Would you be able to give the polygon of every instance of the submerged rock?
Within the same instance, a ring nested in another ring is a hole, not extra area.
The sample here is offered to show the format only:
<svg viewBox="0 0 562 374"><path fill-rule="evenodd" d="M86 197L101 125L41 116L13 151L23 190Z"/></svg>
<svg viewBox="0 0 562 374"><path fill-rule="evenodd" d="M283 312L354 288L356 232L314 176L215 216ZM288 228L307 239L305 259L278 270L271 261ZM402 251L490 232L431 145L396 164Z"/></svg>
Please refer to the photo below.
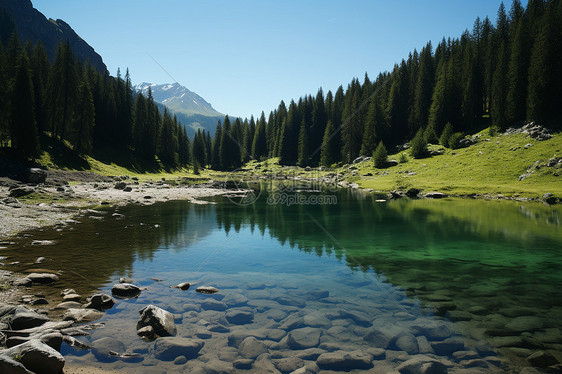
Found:
<svg viewBox="0 0 562 374"><path fill-rule="evenodd" d="M251 336L246 338L240 343L239 348L239 354L245 358L255 358L259 356L264 353L268 352L267 346L262 342L258 340L255 337Z"/></svg>
<svg viewBox="0 0 562 374"><path fill-rule="evenodd" d="M347 371L357 369L368 369L372 367L373 355L360 351L345 352L343 351L336 351L321 354L317 359L316 362L319 368L324 370Z"/></svg>
<svg viewBox="0 0 562 374"><path fill-rule="evenodd" d="M428 356L420 355L406 361L399 365L396 369L402 374L447 374L448 370L446 365L439 361Z"/></svg>
<svg viewBox="0 0 562 374"><path fill-rule="evenodd" d="M156 339L153 347L154 355L157 359L167 361L172 361L178 357L183 356L188 360L196 357L204 345L204 341L198 339L194 339L174 337L164 337Z"/></svg>
<svg viewBox="0 0 562 374"><path fill-rule="evenodd" d="M103 313L99 311L91 309L78 309L72 308L67 310L67 311L63 316L63 320L67 321L84 322L90 322L98 319L102 317Z"/></svg>
<svg viewBox="0 0 562 374"><path fill-rule="evenodd" d="M137 330L141 330L143 327L150 326L154 331L154 335L162 337L171 336L176 334L176 328L173 315L169 312L153 305L149 305L140 311L141 316L137 324Z"/></svg>
<svg viewBox="0 0 562 374"><path fill-rule="evenodd" d="M52 283L58 280L59 279L57 275L48 273L30 273L26 278L30 279L33 283L37 283L44 284Z"/></svg>
<svg viewBox="0 0 562 374"><path fill-rule="evenodd" d="M319 343L319 339L321 335L321 331L322 330L308 327L297 329L292 331L288 334L287 345L292 349L303 349L316 347Z"/></svg>

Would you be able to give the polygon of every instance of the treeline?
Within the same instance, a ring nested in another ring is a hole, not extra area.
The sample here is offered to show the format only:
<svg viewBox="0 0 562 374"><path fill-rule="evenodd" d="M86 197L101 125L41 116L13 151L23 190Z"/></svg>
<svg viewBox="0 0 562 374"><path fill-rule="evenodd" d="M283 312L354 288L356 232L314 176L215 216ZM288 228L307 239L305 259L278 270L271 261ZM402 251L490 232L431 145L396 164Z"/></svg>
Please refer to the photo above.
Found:
<svg viewBox="0 0 562 374"><path fill-rule="evenodd" d="M117 78L100 72L89 64L82 63L76 59L68 42L59 44L54 62L49 61L47 53L41 42L35 45L21 43L14 32L4 46L0 41L0 140L0 145L15 148L23 157L34 158L40 155L39 134L44 133L63 142L68 142L75 151L82 155L88 155L95 151L109 147L134 152L144 159L152 162L157 157L165 167L176 167L188 165L191 160L191 145L184 127L166 111L160 114L149 90L148 98L133 92L128 69L124 79L118 70Z"/></svg>
<svg viewBox="0 0 562 374"><path fill-rule="evenodd" d="M232 169L253 158L280 157L281 164L296 164L302 166L330 165L340 162L349 163L361 155L371 156L380 142L390 147L413 139L416 154L422 155L425 142L437 142L454 147L463 134L476 131L489 126L495 131L502 131L509 126L532 120L548 125L562 118L559 107L562 103L562 0L529 0L526 9L519 0L514 0L508 12L502 2L494 25L487 17L483 20L477 18L471 31L466 30L459 39L443 39L434 50L430 42L420 51L415 50L389 73L382 73L372 82L366 74L363 84L356 78L344 90L341 85L335 93L319 91L315 97L305 96L287 106L282 101L277 109L270 113L267 122L263 113L258 122L236 120L232 126L227 117L222 126L219 122L208 161L215 169Z"/></svg>

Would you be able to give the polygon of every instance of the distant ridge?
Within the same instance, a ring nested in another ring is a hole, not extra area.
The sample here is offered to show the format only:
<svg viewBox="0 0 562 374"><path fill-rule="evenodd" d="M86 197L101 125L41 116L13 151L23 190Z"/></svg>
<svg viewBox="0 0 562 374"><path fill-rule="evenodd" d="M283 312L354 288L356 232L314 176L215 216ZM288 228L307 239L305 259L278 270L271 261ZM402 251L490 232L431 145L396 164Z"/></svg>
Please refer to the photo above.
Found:
<svg viewBox="0 0 562 374"><path fill-rule="evenodd" d="M185 126L188 131L188 135L192 136L198 129L203 129L209 132L213 135L216 129L217 121L223 119L224 115L214 109L210 103L197 94L191 91L178 83L156 84L144 82L133 87L135 91L147 96L149 87L151 88L154 100L167 108L171 113L176 115L179 121Z"/></svg>
<svg viewBox="0 0 562 374"><path fill-rule="evenodd" d="M43 14L34 8L30 0L0 0L0 18L2 25L0 29L0 38L4 44L9 37L11 33L15 30L22 42L29 40L34 44L41 40L44 45L51 60L54 59L57 47L59 43L68 40L75 55L80 61L84 62L89 61L100 72L105 73L107 68L101 56L86 42L65 22L59 19L55 20L46 18Z"/></svg>

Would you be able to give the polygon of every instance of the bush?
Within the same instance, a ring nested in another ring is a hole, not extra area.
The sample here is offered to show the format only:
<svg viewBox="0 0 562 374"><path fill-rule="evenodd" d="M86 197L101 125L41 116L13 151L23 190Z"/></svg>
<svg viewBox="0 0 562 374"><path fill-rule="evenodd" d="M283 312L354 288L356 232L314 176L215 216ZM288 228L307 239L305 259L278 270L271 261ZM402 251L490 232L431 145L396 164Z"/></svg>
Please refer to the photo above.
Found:
<svg viewBox="0 0 562 374"><path fill-rule="evenodd" d="M383 168L386 166L388 153L382 141L378 144L378 145L373 155L374 165L377 168Z"/></svg>
<svg viewBox="0 0 562 374"><path fill-rule="evenodd" d="M423 131L421 128L414 137L410 143L410 149L411 155L415 158L422 158L426 155L427 149L427 141L426 143L424 136Z"/></svg>
<svg viewBox="0 0 562 374"><path fill-rule="evenodd" d="M402 153L401 157L400 155L399 163L404 163L408 162L408 159L405 153Z"/></svg>

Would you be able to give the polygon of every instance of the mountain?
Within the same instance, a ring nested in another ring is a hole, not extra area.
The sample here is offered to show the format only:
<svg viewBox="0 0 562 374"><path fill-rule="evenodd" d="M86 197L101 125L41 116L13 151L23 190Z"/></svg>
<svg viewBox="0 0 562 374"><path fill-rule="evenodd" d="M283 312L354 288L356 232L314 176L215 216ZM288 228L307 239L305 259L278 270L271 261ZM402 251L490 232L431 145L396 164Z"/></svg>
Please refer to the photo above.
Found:
<svg viewBox="0 0 562 374"><path fill-rule="evenodd" d="M166 84L154 84L143 82L134 87L135 91L147 96L149 87L151 88L154 100L167 108L173 114L177 116L178 121L184 125L188 131L188 135L191 136L199 129L204 129L213 135L216 129L217 121L224 119L224 114L217 111L205 99L178 83Z"/></svg>
<svg viewBox="0 0 562 374"><path fill-rule="evenodd" d="M16 31L20 39L24 42L28 40L35 44L40 39L44 45L51 60L54 60L57 47L60 43L68 40L75 55L80 61L84 62L89 61L96 69L102 73L106 72L107 68L103 61L102 57L71 28L67 23L62 20L47 19L44 15L34 8L30 0L0 0L0 40L5 44L13 31Z"/></svg>

